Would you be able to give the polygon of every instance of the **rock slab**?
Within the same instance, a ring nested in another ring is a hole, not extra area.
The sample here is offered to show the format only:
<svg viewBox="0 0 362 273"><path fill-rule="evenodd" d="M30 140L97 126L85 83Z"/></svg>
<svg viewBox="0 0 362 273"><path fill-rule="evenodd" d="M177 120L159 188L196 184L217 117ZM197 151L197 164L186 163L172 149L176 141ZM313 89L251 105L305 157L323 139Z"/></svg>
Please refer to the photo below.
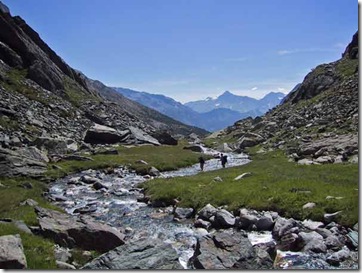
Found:
<svg viewBox="0 0 362 273"><path fill-rule="evenodd" d="M0 268L5 269L23 269L27 268L27 263L25 255L24 255L22 242L19 234L14 235L6 235L0 237Z"/></svg>

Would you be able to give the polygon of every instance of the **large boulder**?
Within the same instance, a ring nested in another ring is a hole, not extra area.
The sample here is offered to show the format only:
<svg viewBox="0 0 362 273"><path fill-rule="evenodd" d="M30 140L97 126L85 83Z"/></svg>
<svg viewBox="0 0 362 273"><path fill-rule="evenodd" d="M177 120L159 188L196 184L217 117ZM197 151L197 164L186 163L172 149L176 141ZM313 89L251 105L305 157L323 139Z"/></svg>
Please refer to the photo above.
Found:
<svg viewBox="0 0 362 273"><path fill-rule="evenodd" d="M53 239L58 244L62 246L69 247L77 246L86 250L95 250L103 252L107 251L124 244L124 235L115 229L107 225L96 222L90 218L82 217L76 217L52 210L39 207L35 207L35 211L38 217L39 224L40 228L39 232L44 236Z"/></svg>
<svg viewBox="0 0 362 273"><path fill-rule="evenodd" d="M219 228L226 228L233 227L235 224L235 218L233 214L224 209L220 209L222 210L218 210L215 214L215 218L213 224L214 227Z"/></svg>
<svg viewBox="0 0 362 273"><path fill-rule="evenodd" d="M53 138L51 137L37 137L32 144L41 150L46 150L48 154L65 154L69 152L74 152L78 150L78 146L74 140L68 138L60 137Z"/></svg>
<svg viewBox="0 0 362 273"><path fill-rule="evenodd" d="M121 270L133 269L144 270L148 269L151 270L159 270L164 269L168 270L179 269L183 269L178 259L178 255L175 249L169 244L167 244L155 239L146 240L144 239L139 239L141 240L129 242L110 251L100 256L83 266L81 269L88 269L104 270L108 269Z"/></svg>
<svg viewBox="0 0 362 273"><path fill-rule="evenodd" d="M301 232L300 231L298 240L299 240L302 251L311 251L317 253L324 253L327 251L327 247L324 242L323 240L323 236L314 231L310 232Z"/></svg>
<svg viewBox="0 0 362 273"><path fill-rule="evenodd" d="M129 129L133 138L135 139L136 144L142 144L146 143L151 144L158 146L161 145L159 141L142 130L138 128L131 126L130 125Z"/></svg>
<svg viewBox="0 0 362 273"><path fill-rule="evenodd" d="M27 263L25 255L24 255L22 242L19 234L14 235L6 235L0 237L0 268L5 269L23 269L27 268Z"/></svg>
<svg viewBox="0 0 362 273"><path fill-rule="evenodd" d="M198 218L200 218L207 221L213 216L216 214L217 210L215 207L210 204L208 204L200 210L197 214L198 214Z"/></svg>
<svg viewBox="0 0 362 273"><path fill-rule="evenodd" d="M84 137L84 141L85 143L96 144L112 144L121 142L124 137L124 135L123 135L115 129L110 127L98 124L95 124L94 126L87 130Z"/></svg>
<svg viewBox="0 0 362 273"><path fill-rule="evenodd" d="M255 262L255 252L245 233L239 232L232 234L224 232L218 232L212 235L207 235L198 239L196 249L194 255L190 260L193 268L198 269L218 270L219 269L257 269L257 266Z"/></svg>
<svg viewBox="0 0 362 273"><path fill-rule="evenodd" d="M167 145L177 145L178 143L179 142L168 133L166 132L158 132L151 135L153 138L157 139L160 144Z"/></svg>
<svg viewBox="0 0 362 273"><path fill-rule="evenodd" d="M47 165L36 157L31 156L26 148L21 148L14 150L0 148L0 176L9 177L21 176L34 177L42 177L47 170Z"/></svg>
<svg viewBox="0 0 362 273"><path fill-rule="evenodd" d="M190 150L194 152L202 153L203 151L202 147L199 145L196 144L194 145L185 146L183 149L188 150Z"/></svg>

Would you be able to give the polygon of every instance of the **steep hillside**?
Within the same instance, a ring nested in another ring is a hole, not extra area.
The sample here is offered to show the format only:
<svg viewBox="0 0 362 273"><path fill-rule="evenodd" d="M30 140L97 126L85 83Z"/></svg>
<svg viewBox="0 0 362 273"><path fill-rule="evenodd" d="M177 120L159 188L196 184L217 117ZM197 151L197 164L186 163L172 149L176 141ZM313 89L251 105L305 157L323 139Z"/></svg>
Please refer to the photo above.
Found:
<svg viewBox="0 0 362 273"><path fill-rule="evenodd" d="M260 114L264 114L268 110L279 104L283 98L284 98L285 94L278 92L271 92L263 98L259 100L246 96L240 96L233 94L228 91L226 91L215 99L209 98L204 100L200 100L186 103L185 105L189 107L195 111L201 113L208 112L215 109L224 108L243 113L254 111Z"/></svg>
<svg viewBox="0 0 362 273"><path fill-rule="evenodd" d="M357 32L343 54L341 59L332 63L319 65L305 77L304 81L300 84L284 99L282 104L276 107L261 117L244 119L237 122L219 133L219 137L230 139L234 148L240 150L262 143L265 150L270 149L284 149L293 160L306 164L337 163L343 162L348 160L354 162L358 161L358 65L358 32Z"/></svg>
<svg viewBox="0 0 362 273"><path fill-rule="evenodd" d="M158 145L165 142L165 132L173 135L187 135L191 133L202 135L207 134L205 130L185 125L151 109L130 100L98 81L92 80L68 65L57 55L23 19L18 16L12 16L6 5L0 4L0 146L0 160L1 168L0 175L14 175L25 174L36 166L43 171L45 158L38 149L42 150L48 155L75 152L84 147L91 148L86 144L137 143L152 143ZM34 175L39 173L36 169Z"/></svg>

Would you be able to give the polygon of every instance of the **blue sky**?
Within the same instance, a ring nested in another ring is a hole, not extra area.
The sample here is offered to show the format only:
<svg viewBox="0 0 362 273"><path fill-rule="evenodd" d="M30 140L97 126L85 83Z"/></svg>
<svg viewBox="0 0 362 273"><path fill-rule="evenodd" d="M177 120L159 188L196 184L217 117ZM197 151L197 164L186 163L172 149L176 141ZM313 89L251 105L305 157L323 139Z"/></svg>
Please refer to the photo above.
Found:
<svg viewBox="0 0 362 273"><path fill-rule="evenodd" d="M10 8L12 15L20 15L68 64L84 73L91 78L99 80L108 85L167 95L179 101L184 102L220 95L223 91L228 90L236 94L259 98L271 91L280 91L286 93L304 78L316 65L337 60L358 28L358 2L354 0L303 0L299 1L281 0L120 0L1 0Z"/></svg>

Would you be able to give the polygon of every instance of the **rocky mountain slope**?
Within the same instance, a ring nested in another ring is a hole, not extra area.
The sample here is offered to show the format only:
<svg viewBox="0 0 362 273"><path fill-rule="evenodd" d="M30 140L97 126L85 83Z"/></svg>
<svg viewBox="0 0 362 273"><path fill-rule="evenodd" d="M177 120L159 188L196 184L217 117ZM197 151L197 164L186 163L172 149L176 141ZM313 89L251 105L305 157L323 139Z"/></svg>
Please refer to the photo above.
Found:
<svg viewBox="0 0 362 273"><path fill-rule="evenodd" d="M237 110L231 110L232 106L228 104L222 104L226 108L217 107L211 102L212 107L206 106L209 110L199 112L188 106L174 100L172 98L162 95L152 94L145 92L141 92L123 88L115 87L113 88L126 97L141 104L156 110L166 115L189 125L198 127L210 131L214 131L219 130L231 125L236 121L250 116L253 117L261 115L280 102L280 98L285 95L281 93L270 93L261 100L257 100L250 98L237 96L230 93L232 96L231 101L235 100L235 98L242 100L248 104ZM245 107L253 109L249 111L244 111ZM250 101L253 105L252 107L245 100Z"/></svg>
<svg viewBox="0 0 362 273"><path fill-rule="evenodd" d="M185 105L197 112L202 113L211 111L211 110L224 108L228 109L242 113L250 113L254 112L253 117L264 114L267 111L280 103L283 98L284 98L285 94L280 92L269 92L266 96L259 100L246 96L239 96L232 93L228 91L226 91L215 99L209 98L204 100L200 100L186 103Z"/></svg>
<svg viewBox="0 0 362 273"><path fill-rule="evenodd" d="M34 175L39 174L38 170L44 170L44 155L41 150L47 155L74 152L91 144L124 143L150 143L155 144L174 143L170 135L188 135L192 133L204 135L207 131L183 124L156 111L128 99L100 82L88 78L83 74L67 65L40 37L21 17L11 15L9 9L2 3L0 9L0 148L1 175L21 175L29 172Z"/></svg>
<svg viewBox="0 0 362 273"><path fill-rule="evenodd" d="M218 137L232 139L234 149L240 150L262 143L265 150L270 149L284 149L293 160L306 164L338 163L347 161L358 162L358 98L359 94L358 87L358 32L357 32L343 54L341 59L331 63L319 65L305 77L304 81L300 84L284 99L282 104L276 107L261 117L244 119L218 133Z"/></svg>

